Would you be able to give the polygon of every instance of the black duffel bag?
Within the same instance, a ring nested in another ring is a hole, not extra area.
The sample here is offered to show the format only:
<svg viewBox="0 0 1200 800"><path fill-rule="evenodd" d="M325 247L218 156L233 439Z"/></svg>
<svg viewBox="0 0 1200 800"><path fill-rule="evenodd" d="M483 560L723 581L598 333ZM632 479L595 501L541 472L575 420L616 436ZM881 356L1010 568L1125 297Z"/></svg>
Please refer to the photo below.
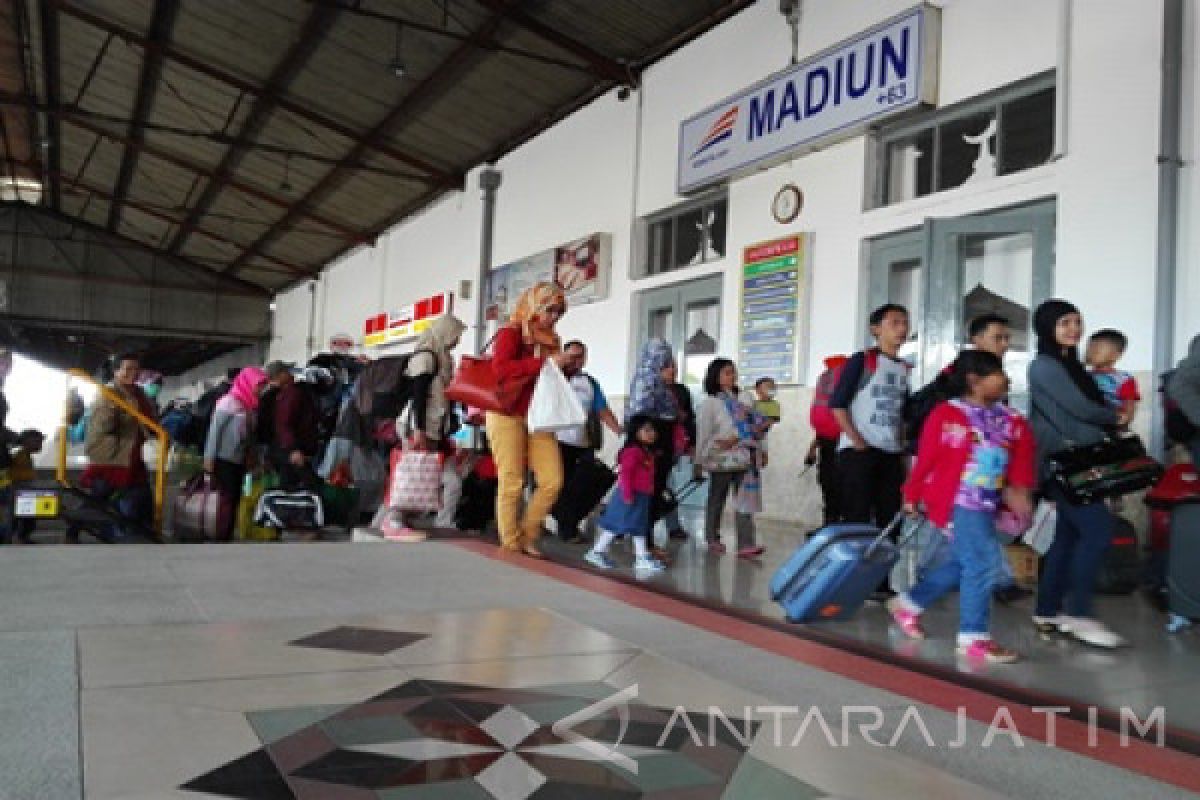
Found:
<svg viewBox="0 0 1200 800"><path fill-rule="evenodd" d="M1156 483L1164 473L1162 465L1148 454L1140 438L1132 433L1107 437L1092 445L1074 445L1048 456L1049 481L1073 504L1078 505L1127 494L1148 488Z"/></svg>

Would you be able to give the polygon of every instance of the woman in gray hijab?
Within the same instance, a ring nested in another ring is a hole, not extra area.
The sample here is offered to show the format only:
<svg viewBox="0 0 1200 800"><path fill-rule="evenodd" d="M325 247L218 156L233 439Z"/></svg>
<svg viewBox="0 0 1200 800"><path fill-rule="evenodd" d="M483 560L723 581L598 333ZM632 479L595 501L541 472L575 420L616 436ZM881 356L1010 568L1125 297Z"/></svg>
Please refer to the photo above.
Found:
<svg viewBox="0 0 1200 800"><path fill-rule="evenodd" d="M409 415L413 444L419 449L436 449L445 437L452 404L445 396L445 390L453 376L454 368L453 352L466 328L465 324L455 316L449 314L436 319L421 336L407 365L406 375L413 380L412 403Z"/></svg>

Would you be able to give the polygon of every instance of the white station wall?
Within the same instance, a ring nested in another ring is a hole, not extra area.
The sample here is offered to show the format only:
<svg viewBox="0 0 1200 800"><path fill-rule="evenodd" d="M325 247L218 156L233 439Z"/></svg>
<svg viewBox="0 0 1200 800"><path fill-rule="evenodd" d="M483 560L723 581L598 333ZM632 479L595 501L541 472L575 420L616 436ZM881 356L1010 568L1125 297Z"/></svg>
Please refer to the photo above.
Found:
<svg viewBox="0 0 1200 800"><path fill-rule="evenodd" d="M731 183L729 190L728 254L725 260L646 279L630 279L631 237L634 218L674 205L678 126L682 119L787 65L790 35L773 2L760 2L647 70L641 90L622 103L611 92L497 163L504 176L497 203L494 264L509 262L597 230L614 235L610 299L570 310L560 328L565 338L580 337L592 346L591 370L614 395L624 395L629 375L635 292L719 272L725 274L722 340L727 355L735 355L739 254L750 243L804 231L815 235L806 371L811 383L824 356L863 344L863 239L920 226L927 217L950 217L1058 196L1056 292L1078 303L1090 324L1118 327L1131 336L1125 368L1143 372L1151 367L1155 227L1161 0L1074 0L1070 51L1066 155L1058 163L881 209L864 211L866 139L859 137ZM313 330L318 348L336 331L361 336L365 317L477 279L481 208L477 169L468 176L466 191L455 193L390 231L372 248L360 248L329 268L319 282ZM939 104L949 105L1056 67L1059 28L1058 3L1047 0L958 0L943 4ZM802 21L801 53L814 53L911 7L913 0L807 0ZM298 360L308 356L309 290L302 286L278 296L272 356ZM1200 281L1196 277L1200 240L1187 234L1181 288L1181 327L1200 325ZM805 209L794 225L781 227L770 216L771 199L781 185L793 181L805 191ZM797 516L807 507L791 486L768 487L767 505L773 515ZM808 392L796 389L783 396L797 435L804 434ZM456 304L457 315L474 325L474 297ZM1192 170L1184 201L1194 207L1200 188ZM1194 154L1200 135L1193 121L1187 145ZM1187 33L1194 40L1200 27L1193 13ZM1189 72L1189 94L1196 91L1193 60Z"/></svg>

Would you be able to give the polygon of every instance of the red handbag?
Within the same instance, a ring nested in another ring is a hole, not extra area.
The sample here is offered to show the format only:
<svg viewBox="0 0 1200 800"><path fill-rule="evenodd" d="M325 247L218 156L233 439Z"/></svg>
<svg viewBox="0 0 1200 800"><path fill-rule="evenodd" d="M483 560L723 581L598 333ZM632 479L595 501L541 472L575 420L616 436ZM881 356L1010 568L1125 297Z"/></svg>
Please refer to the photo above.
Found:
<svg viewBox="0 0 1200 800"><path fill-rule="evenodd" d="M463 355L451 381L445 390L445 397L469 407L511 415L517 406L523 390L536 376L527 381L517 380L501 381L495 373L492 355L481 354L477 356ZM494 340L494 336L484 348L485 352Z"/></svg>

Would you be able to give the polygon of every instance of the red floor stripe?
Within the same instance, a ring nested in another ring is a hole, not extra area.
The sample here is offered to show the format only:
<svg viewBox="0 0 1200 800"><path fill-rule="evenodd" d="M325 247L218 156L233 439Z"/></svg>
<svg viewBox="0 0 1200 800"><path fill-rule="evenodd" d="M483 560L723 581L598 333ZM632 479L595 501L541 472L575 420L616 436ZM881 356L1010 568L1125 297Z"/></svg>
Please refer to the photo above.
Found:
<svg viewBox="0 0 1200 800"><path fill-rule="evenodd" d="M476 554L516 566L694 626L725 637L952 713L962 708L967 718L990 725L1004 709L1011 715L1013 726L1023 738L1048 743L1046 713L1034 713L1030 707L1001 701L991 695L909 670L752 624L663 595L570 567L508 554L485 542L464 540L452 543ZM1091 743L1087 724L1059 716L1055 721L1055 747L1137 773L1200 794L1200 771L1195 757L1131 737L1124 744L1118 734L1104 729L1093 730Z"/></svg>

